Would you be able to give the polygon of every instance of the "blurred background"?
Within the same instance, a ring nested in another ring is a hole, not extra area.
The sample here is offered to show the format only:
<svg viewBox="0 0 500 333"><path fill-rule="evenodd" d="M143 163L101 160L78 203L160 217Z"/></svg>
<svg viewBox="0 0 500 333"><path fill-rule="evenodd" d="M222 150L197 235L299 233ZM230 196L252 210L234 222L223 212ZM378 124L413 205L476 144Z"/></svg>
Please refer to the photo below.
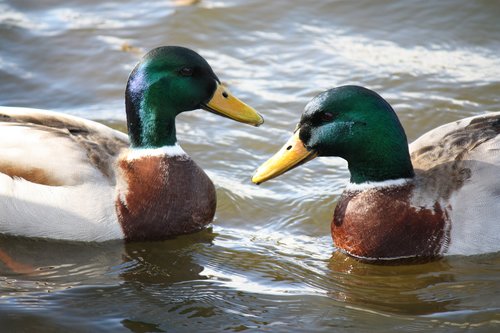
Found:
<svg viewBox="0 0 500 333"><path fill-rule="evenodd" d="M338 85L357 84L375 90L391 103L406 129L409 141L437 126L458 119L500 109L500 2L491 0L395 1L288 1L236 0L192 1L0 0L0 105L49 109L96 120L125 131L124 90L128 75L142 55L150 49L162 45L181 45L194 49L207 59L221 80L227 84L234 94L261 112L267 122L257 129L198 110L178 116L177 129L180 144L210 176L217 186L218 210L212 227L199 233L162 242L126 244L119 242L91 244L0 237L0 331L89 332L263 332L353 332L373 331L492 332L500 330L500 255L448 257L433 263L404 266L376 266L359 263L337 252L330 237L330 221L338 197L349 178L344 160L324 157L258 187L251 184L250 177L255 168L280 147L290 135L306 103L319 92Z"/></svg>

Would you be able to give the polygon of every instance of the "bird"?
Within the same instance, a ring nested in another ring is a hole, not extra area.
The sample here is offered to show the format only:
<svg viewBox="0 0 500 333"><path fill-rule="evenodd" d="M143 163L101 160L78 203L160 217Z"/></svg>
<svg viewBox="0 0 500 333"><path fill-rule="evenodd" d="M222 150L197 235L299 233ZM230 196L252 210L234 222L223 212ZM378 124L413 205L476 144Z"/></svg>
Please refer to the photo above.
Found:
<svg viewBox="0 0 500 333"><path fill-rule="evenodd" d="M130 74L125 91L125 105L128 135L93 121L58 112L20 107L0 107L0 234L74 241L98 242L119 239L127 241L154 241L201 230L213 220L216 207L216 194L214 184L205 173L177 143L175 119L182 112L200 109L247 124L258 126L264 121L261 115L251 107L235 97L219 79L206 60L193 50L180 46L162 46L151 50L142 57Z"/></svg>
<svg viewBox="0 0 500 333"><path fill-rule="evenodd" d="M319 94L307 104L291 138L278 152L257 168L252 178L253 183L259 184L282 174L317 157L324 156L339 157L347 161L350 179L336 203L331 224L331 232L335 247L342 252L363 261L379 263L393 261L431 260L447 255L471 255L496 252L500 250L500 112L485 113L446 124L425 133L409 145L405 132L394 110L384 98L372 90L357 85L347 85L330 89Z"/></svg>

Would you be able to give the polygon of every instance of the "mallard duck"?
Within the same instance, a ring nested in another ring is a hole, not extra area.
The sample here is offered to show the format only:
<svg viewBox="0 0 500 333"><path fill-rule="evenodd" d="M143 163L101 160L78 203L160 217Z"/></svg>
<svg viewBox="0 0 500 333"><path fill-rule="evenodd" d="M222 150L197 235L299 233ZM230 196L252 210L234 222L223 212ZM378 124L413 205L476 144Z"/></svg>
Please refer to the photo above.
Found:
<svg viewBox="0 0 500 333"><path fill-rule="evenodd" d="M0 233L33 237L87 241L104 241L113 239L138 240L160 240L175 235L194 232L201 229L213 220L217 200L214 185L205 173L183 150L177 143L175 117L182 112L200 108L241 122L257 126L263 123L263 119L256 111L233 96L217 77L205 59L190 49L174 46L155 48L145 55L130 74L125 93L125 106L127 118L128 136L101 124L73 116L42 110L4 107L0 108Z"/></svg>
<svg viewBox="0 0 500 333"><path fill-rule="evenodd" d="M321 93L308 103L291 139L272 157L257 169L251 181L258 184L275 177L318 156L336 156L347 160L350 174L350 181L337 202L331 227L332 236L336 247L349 255L366 260L382 260L437 257L447 254L468 255L500 251L500 218L500 112L471 117L441 126L425 134L408 146L405 132L391 106L377 93L359 86L342 86Z"/></svg>

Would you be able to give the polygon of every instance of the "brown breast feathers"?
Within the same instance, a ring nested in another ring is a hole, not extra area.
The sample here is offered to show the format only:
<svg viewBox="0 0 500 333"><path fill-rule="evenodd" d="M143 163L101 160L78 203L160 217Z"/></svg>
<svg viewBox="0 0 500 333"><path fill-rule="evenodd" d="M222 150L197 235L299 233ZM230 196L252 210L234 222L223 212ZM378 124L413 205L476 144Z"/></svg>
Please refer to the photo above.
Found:
<svg viewBox="0 0 500 333"><path fill-rule="evenodd" d="M171 236L198 231L213 220L216 206L216 197L214 185L202 169L197 166L194 161L185 156L164 157L158 156L150 156L131 160L122 159L118 163L122 178L126 183L119 192L116 204L117 214L127 240L158 240L167 238Z"/></svg>
<svg viewBox="0 0 500 333"><path fill-rule="evenodd" d="M382 189L373 189L362 191L351 191L347 190L343 193L335 210L332 225L332 236L337 247L355 256L370 259L382 259L412 257L432 257L438 255L445 242L447 213L437 203L431 208L414 207L409 203L414 185L409 184L401 187L390 187Z"/></svg>

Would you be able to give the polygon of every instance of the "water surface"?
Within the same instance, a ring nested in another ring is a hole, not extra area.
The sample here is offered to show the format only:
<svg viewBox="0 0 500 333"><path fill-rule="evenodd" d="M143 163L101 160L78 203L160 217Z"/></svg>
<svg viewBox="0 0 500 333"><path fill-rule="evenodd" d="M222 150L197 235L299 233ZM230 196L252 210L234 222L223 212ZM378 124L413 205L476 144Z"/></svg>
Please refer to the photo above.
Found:
<svg viewBox="0 0 500 333"><path fill-rule="evenodd" d="M343 84L358 84L376 90L394 106L411 141L431 128L463 117L500 110L500 4L495 1L332 1L324 2L240 0L200 1L185 5L180 1L55 1L0 1L0 104L50 109L97 120L123 128L125 118L123 93L128 74L143 53L158 45L183 45L195 49L208 60L220 78L229 85L234 94L258 109L266 119L265 125L255 129L199 110L179 116L177 127L179 141L185 150L204 168L217 186L218 210L212 227L202 232L162 242L124 244L119 242L81 244L0 236L0 327L2 332L240 332L361 332L368 331L491 332L500 331L500 254L450 257L431 263L402 266L367 265L337 253L330 236L330 222L335 203L349 176L341 159L321 158L261 186L252 185L248 179L255 168L284 143L296 124L305 104L320 91Z"/></svg>

